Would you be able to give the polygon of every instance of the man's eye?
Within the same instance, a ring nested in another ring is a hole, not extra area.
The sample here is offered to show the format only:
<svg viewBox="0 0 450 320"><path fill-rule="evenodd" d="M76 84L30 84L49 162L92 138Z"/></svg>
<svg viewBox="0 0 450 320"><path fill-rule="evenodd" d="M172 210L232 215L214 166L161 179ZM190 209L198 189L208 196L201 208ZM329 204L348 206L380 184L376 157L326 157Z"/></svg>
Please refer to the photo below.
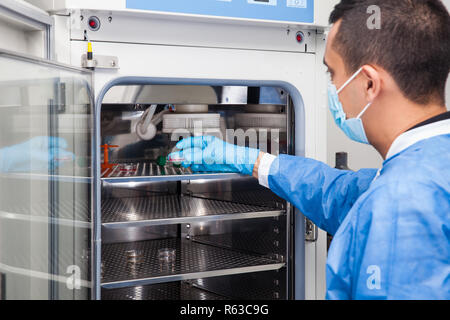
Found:
<svg viewBox="0 0 450 320"><path fill-rule="evenodd" d="M331 81L332 79L333 81L334 75L331 71L327 70L327 74Z"/></svg>

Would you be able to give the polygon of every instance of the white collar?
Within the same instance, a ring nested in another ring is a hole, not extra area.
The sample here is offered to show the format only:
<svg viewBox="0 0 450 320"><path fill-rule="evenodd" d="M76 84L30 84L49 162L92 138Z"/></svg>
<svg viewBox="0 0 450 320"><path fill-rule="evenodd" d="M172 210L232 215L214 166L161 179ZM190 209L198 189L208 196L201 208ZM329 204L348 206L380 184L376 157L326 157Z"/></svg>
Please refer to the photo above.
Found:
<svg viewBox="0 0 450 320"><path fill-rule="evenodd" d="M411 146L420 141L441 135L450 134L450 119L448 119L426 125L406 132L401 135L394 141L389 150L387 154L386 159L387 160L401 152Z"/></svg>

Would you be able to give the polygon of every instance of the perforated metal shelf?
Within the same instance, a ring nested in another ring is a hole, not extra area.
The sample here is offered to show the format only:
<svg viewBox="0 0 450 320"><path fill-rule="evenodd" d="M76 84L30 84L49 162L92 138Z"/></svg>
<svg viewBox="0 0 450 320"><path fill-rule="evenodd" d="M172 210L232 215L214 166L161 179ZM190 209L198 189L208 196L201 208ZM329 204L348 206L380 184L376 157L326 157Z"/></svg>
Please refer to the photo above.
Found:
<svg viewBox="0 0 450 320"><path fill-rule="evenodd" d="M147 241L103 245L102 250L103 272L102 287L110 289L177 281L244 273L277 270L283 267L284 263L259 256L201 244L184 240L174 239L164 239ZM170 266L166 264L160 264L157 250L162 248L175 249L176 253L175 263ZM142 253L142 261L134 265L128 263L126 251L137 250Z"/></svg>
<svg viewBox="0 0 450 320"><path fill-rule="evenodd" d="M191 223L198 221L248 219L274 217L284 214L284 210L267 207L217 200L206 199L188 196L170 195L153 195L147 197L125 198L116 198L106 199L102 201L102 214L103 226L106 228L121 228L137 226L164 225L186 223Z"/></svg>
<svg viewBox="0 0 450 320"><path fill-rule="evenodd" d="M251 274L235 275L231 276L202 279L190 280L191 285L203 290L206 290L234 300L277 300L285 298L284 289L285 272L270 271L268 272L264 272Z"/></svg>
<svg viewBox="0 0 450 320"><path fill-rule="evenodd" d="M256 190L235 191L223 192L214 192L194 193L193 196L208 199L221 200L260 206L276 208L285 208L286 204L286 201L274 194L271 190L267 189L260 189Z"/></svg>
<svg viewBox="0 0 450 320"><path fill-rule="evenodd" d="M189 168L177 168L171 165L159 166L155 163L149 162L140 162L136 163L122 163L112 169L102 170L101 179L104 183L113 183L162 181L177 181L188 180L213 179L240 177L241 175L233 173L195 173ZM130 167L131 169L125 171L123 165Z"/></svg>
<svg viewBox="0 0 450 320"><path fill-rule="evenodd" d="M208 245L213 245L235 250L263 255L271 255L277 254L281 255L285 248L283 236L272 232L240 232L240 233L197 236L192 236L192 241ZM278 241L278 246L274 245L274 241Z"/></svg>
<svg viewBox="0 0 450 320"><path fill-rule="evenodd" d="M173 282L168 283L117 289L102 289L102 300L227 300L227 298L199 288L190 285L184 282Z"/></svg>

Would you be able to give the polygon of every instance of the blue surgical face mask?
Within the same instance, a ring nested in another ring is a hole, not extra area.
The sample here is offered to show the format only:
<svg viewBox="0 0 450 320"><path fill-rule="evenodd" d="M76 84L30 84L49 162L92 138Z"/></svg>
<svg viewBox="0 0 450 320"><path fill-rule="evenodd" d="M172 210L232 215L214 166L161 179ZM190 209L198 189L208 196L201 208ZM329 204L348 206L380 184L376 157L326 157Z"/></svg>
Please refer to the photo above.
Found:
<svg viewBox="0 0 450 320"><path fill-rule="evenodd" d="M338 91L330 79L329 84L328 92L329 106L330 110L336 123L343 131L349 138L360 143L369 144L364 128L361 118L364 113L365 113L372 103L369 103L356 118L348 119L343 109L342 104L339 99L339 93L343 91L345 87L355 79L359 74L362 71L361 67Z"/></svg>

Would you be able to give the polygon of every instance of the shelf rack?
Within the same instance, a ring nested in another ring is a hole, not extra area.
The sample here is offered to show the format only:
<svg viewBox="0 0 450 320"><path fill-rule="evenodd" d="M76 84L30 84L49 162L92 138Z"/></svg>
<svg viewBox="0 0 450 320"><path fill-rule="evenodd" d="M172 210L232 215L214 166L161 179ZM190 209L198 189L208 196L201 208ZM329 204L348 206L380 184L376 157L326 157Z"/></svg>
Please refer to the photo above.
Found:
<svg viewBox="0 0 450 320"><path fill-rule="evenodd" d="M240 174L232 173L195 173L189 168L182 167L178 168L171 165L160 166L155 163L149 162L140 162L136 163L122 163L113 168L102 171L101 176L102 183L116 183L139 182L170 181L199 180L213 179L236 178L241 176ZM123 166L133 168L129 170L123 170Z"/></svg>
<svg viewBox="0 0 450 320"><path fill-rule="evenodd" d="M162 225L211 221L218 221L275 217L285 214L285 210L265 206L251 205L247 204L221 200L206 199L197 197L174 195L154 195L146 197L122 198L112 198L103 200L102 205L102 227L113 229L132 227Z"/></svg>
<svg viewBox="0 0 450 320"><path fill-rule="evenodd" d="M106 289L102 290L102 299L105 300L198 300L202 301L205 300L228 300L228 298L202 289L185 282L171 282L169 283L165 283L152 285L115 289Z"/></svg>
<svg viewBox="0 0 450 320"><path fill-rule="evenodd" d="M163 239L128 243L108 244L102 246L102 258L104 266L101 286L106 289L110 289L139 286L152 284L213 277L219 276L277 270L285 266L285 263L263 257L259 255L240 252L179 239ZM168 269L166 264L160 264L157 250L162 248L170 248L176 250L176 260ZM128 250L136 250L142 253L142 261L131 267L126 256Z"/></svg>

